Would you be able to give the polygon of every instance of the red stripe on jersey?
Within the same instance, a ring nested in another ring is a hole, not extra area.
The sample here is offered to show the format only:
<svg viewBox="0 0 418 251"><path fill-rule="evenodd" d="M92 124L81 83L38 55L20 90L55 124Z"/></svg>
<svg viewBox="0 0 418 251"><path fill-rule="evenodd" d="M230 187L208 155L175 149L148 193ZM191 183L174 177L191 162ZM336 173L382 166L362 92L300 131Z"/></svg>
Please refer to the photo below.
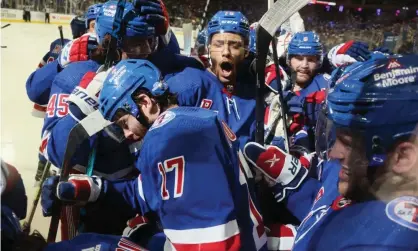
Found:
<svg viewBox="0 0 418 251"><path fill-rule="evenodd" d="M176 250L179 251L188 251L192 250L197 251L217 251L221 250L226 251L236 251L240 250L241 246L240 234L239 233L225 240L217 242L207 243L186 244L172 243Z"/></svg>
<svg viewBox="0 0 418 251"><path fill-rule="evenodd" d="M291 228L290 229L287 225L279 224L274 224L267 227L271 230L270 231L268 234L269 237L295 237L293 232Z"/></svg>
<svg viewBox="0 0 418 251"><path fill-rule="evenodd" d="M33 108L38 111L45 112L46 112L47 108L46 106L42 106L35 103L34 104Z"/></svg>
<svg viewBox="0 0 418 251"><path fill-rule="evenodd" d="M42 138L41 144L39 148L39 152L42 154L43 154L47 146L48 142L48 137L47 137L43 139Z"/></svg>
<svg viewBox="0 0 418 251"><path fill-rule="evenodd" d="M87 87L96 75L96 73L94 72L87 72L83 77L80 82L79 86L85 89L87 88Z"/></svg>

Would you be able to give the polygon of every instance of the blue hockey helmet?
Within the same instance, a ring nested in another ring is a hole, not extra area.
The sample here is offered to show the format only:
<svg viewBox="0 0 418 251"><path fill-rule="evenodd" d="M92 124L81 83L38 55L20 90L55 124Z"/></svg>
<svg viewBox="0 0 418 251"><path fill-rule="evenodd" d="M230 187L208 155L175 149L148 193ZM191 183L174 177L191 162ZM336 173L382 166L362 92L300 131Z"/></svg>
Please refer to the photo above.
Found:
<svg viewBox="0 0 418 251"><path fill-rule="evenodd" d="M343 80L338 83L329 93L327 98L326 113L335 128L345 128L359 133L364 140L369 166L381 166L386 157L386 153L393 147L394 143L400 140L405 140L414 135L418 120L418 56L413 55L409 56L393 56L382 58L372 58L350 72L343 76Z"/></svg>
<svg viewBox="0 0 418 251"><path fill-rule="evenodd" d="M258 26L258 22L257 22L250 24L249 41L249 50L250 52L255 54L256 52L256 30Z"/></svg>
<svg viewBox="0 0 418 251"><path fill-rule="evenodd" d="M86 33L85 20L86 19L82 16L77 16L73 18L70 24L72 32L73 37L74 39L79 37Z"/></svg>
<svg viewBox="0 0 418 251"><path fill-rule="evenodd" d="M100 92L99 101L99 108L105 119L112 121L114 118L118 110L123 110L133 115L139 120L141 114L138 106L135 102L132 96L139 88L146 88L153 96L159 96L165 93L168 89L167 84L163 82L161 74L157 67L147 60L135 59L121 60L110 72L104 82L102 91Z"/></svg>
<svg viewBox="0 0 418 251"><path fill-rule="evenodd" d="M89 24L91 20L95 20L100 10L100 8L104 5L101 3L97 3L99 4L96 4L89 6L86 13L85 14L85 28L88 29L89 29Z"/></svg>
<svg viewBox="0 0 418 251"><path fill-rule="evenodd" d="M96 18L95 32L97 35L97 39L99 44L101 44L106 34L111 34L113 29L113 25L115 14L116 14L117 6L118 1L111 0L103 4L101 8L100 8ZM127 2L124 9L124 14L131 9L128 7L131 6L131 3Z"/></svg>
<svg viewBox="0 0 418 251"><path fill-rule="evenodd" d="M249 21L241 12L237 11L218 11L211 19L208 24L208 43L213 35L217 33L233 33L241 35L245 40L249 40Z"/></svg>
<svg viewBox="0 0 418 251"><path fill-rule="evenodd" d="M319 64L321 65L323 61L323 47L320 41L319 37L316 33L311 31L306 32L297 32L293 37L288 46L287 59L288 65L290 65L289 61L291 56L295 55L310 56L319 56Z"/></svg>

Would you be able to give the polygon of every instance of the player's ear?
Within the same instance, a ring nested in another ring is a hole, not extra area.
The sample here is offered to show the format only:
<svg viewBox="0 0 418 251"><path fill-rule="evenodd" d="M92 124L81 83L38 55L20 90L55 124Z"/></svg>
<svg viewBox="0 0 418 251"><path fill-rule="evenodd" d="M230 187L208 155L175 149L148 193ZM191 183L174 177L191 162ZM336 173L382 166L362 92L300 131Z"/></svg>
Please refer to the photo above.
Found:
<svg viewBox="0 0 418 251"><path fill-rule="evenodd" d="M392 171L398 174L402 174L410 172L415 168L416 170L418 163L418 146L412 142L406 141L399 144L395 147L394 153L392 156L392 162L391 160L392 165L391 167Z"/></svg>
<svg viewBox="0 0 418 251"><path fill-rule="evenodd" d="M138 95L135 99L138 105L143 106L144 108L148 107L152 105L152 101L150 97L147 95L142 93Z"/></svg>
<svg viewBox="0 0 418 251"><path fill-rule="evenodd" d="M244 54L244 59L248 57L250 52L249 47L248 49L248 45L245 49Z"/></svg>

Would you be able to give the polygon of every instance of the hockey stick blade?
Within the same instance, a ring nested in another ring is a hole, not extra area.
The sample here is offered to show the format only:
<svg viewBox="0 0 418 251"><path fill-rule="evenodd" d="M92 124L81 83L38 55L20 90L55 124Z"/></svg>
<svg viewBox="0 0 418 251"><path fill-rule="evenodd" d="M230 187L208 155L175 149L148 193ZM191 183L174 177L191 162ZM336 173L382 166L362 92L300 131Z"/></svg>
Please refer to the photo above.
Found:
<svg viewBox="0 0 418 251"><path fill-rule="evenodd" d="M255 141L261 144L264 144L264 94L265 86L264 88L265 78L265 64L267 57L269 45L278 28L295 13L308 4L311 0L291 0L290 2L287 0L278 0L273 5L262 17L259 22L256 33L256 50L257 62L256 66L257 72L256 105L256 128Z"/></svg>
<svg viewBox="0 0 418 251"><path fill-rule="evenodd" d="M8 23L10 24L7 24L1 27L1 29L5 28L10 26L12 24Z"/></svg>
<svg viewBox="0 0 418 251"><path fill-rule="evenodd" d="M290 0L292 1L284 0L280 0L275 2L271 8L263 15L259 22L259 28L260 26L269 33L272 38L279 27L295 13L297 12L305 6L311 1L309 0Z"/></svg>
<svg viewBox="0 0 418 251"><path fill-rule="evenodd" d="M72 128L68 136L68 139L64 155L64 158L62 166L62 172L59 181L65 181L67 180L71 170L71 160L74 154L81 143L90 137L104 129L104 128L112 123L106 120L105 120L99 110L95 111L82 120ZM61 213L61 206L58 206L51 219L51 221L48 236L48 243L52 243L55 242L57 232ZM70 228L71 232L68 233L69 236L75 236L75 228ZM65 215L63 212L63 216Z"/></svg>

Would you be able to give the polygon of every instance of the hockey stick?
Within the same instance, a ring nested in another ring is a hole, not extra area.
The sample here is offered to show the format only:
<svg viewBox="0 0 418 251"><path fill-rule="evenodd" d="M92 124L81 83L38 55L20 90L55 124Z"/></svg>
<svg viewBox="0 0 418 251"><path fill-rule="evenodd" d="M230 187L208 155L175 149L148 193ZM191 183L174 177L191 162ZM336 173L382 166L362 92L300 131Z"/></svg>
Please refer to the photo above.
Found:
<svg viewBox="0 0 418 251"><path fill-rule="evenodd" d="M206 16L208 11L209 3L210 5L210 0L207 0L206 3L202 18L199 25L198 30L199 32L203 30L205 22L206 22Z"/></svg>
<svg viewBox="0 0 418 251"><path fill-rule="evenodd" d="M71 160L74 154L81 143L101 130L110 124L110 122L104 119L99 110L96 110L73 127L69 133L62 166L62 170L59 181L65 181L68 179L71 169ZM52 215L48 236L48 243L55 242L57 230L59 225L60 215L63 221L63 225L67 222L67 226L63 226L62 238L63 240L70 239L76 236L76 226L74 226L72 206L65 206L61 208L61 204ZM106 57L104 68L106 70L112 66L116 59L117 49L117 43L119 39L124 9L126 0L119 0L117 6L113 24L111 37Z"/></svg>
<svg viewBox="0 0 418 251"><path fill-rule="evenodd" d="M42 189L42 186L48 175L50 169L51 163L48 161L43 171L41 179L38 187L36 191L31 210L29 217L27 221L23 223L23 230L24 228L27 232L28 235L29 233L33 219L37 206L38 205Z"/></svg>
<svg viewBox="0 0 418 251"><path fill-rule="evenodd" d="M62 170L59 181L65 181L67 180L71 170L71 159L79 145L85 140L97 133L110 124L110 122L104 119L99 110L97 110L82 120L72 128L69 134L69 139L67 143L64 155L64 159L63 163ZM48 235L48 242L55 242L56 234L59 222L59 212L58 212L52 216L50 227Z"/></svg>
<svg viewBox="0 0 418 251"><path fill-rule="evenodd" d="M281 77L280 72L279 61L277 51L277 41L275 37L274 36L272 40L273 56L273 60L275 65L276 75L276 79L278 86L279 101L281 105L281 107L280 111L283 122L283 131L284 135L283 136L285 140L285 149L288 154L290 151L288 132L287 117L287 112L286 105L284 102L283 88L281 84Z"/></svg>
<svg viewBox="0 0 418 251"><path fill-rule="evenodd" d="M10 24L7 24L1 27L1 29L5 28L10 26L12 24L8 23Z"/></svg>
<svg viewBox="0 0 418 251"><path fill-rule="evenodd" d="M64 47L64 42L63 29L61 25L59 26L58 27L60 35L60 39L62 48Z"/></svg>
<svg viewBox="0 0 418 251"><path fill-rule="evenodd" d="M257 75L256 102L256 142L264 145L264 95L265 85L264 87L265 79L265 64L267 57L269 45L278 28L295 13L308 4L311 0L293 0L288 2L288 0L279 0L272 5L272 6L263 16L259 22L256 33L256 42L257 59L256 63ZM279 96L280 94L283 101L283 93L279 91ZM284 112L282 108L282 116ZM280 74L280 71L275 74ZM276 64L276 71L278 67Z"/></svg>

